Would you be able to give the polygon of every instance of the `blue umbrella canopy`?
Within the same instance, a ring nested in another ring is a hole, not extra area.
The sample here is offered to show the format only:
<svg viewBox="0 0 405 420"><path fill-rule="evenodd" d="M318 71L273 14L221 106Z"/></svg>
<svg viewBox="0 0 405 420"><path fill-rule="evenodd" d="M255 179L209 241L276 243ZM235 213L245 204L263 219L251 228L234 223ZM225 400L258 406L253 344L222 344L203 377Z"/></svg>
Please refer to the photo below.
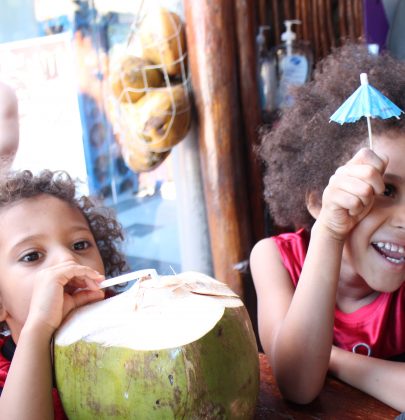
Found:
<svg viewBox="0 0 405 420"><path fill-rule="evenodd" d="M368 130L370 147L372 150L372 136L370 118L378 117L384 119L392 117L400 118L400 114L404 112L384 95L368 83L368 78L366 73L362 73L360 76L361 85L335 112L330 118L330 120L341 124L354 122L358 120L363 116L367 118Z"/></svg>

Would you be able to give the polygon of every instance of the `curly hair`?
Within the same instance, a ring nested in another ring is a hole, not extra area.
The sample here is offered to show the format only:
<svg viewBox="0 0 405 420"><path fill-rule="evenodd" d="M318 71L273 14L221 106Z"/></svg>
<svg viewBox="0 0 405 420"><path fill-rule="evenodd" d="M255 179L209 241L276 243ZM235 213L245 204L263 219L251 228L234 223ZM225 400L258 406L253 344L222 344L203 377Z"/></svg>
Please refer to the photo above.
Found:
<svg viewBox="0 0 405 420"><path fill-rule="evenodd" d="M367 145L367 125L364 118L353 124L340 125L330 121L330 117L336 110L360 85L359 75L367 72L370 83L402 109L405 110L405 63L394 58L387 51L379 55L371 55L364 44L347 44L336 49L316 66L313 80L294 90L294 103L291 108L285 109L273 129L266 125L260 129L261 143L257 151L264 162L264 197L275 225L280 228L287 227L303 227L309 230L315 221L306 208L306 197L309 192L315 193L320 203L322 193L330 178L337 168L349 160L358 149ZM392 118L384 120L377 118L372 121L373 134L379 135L383 133L391 136L399 132L405 133L405 118L400 119Z"/></svg>
<svg viewBox="0 0 405 420"><path fill-rule="evenodd" d="M0 209L8 206L20 200L34 197L45 194L58 198L73 207L79 209L87 221L94 237L104 264L105 273L107 277L117 275L127 269L126 261L118 248L118 242L123 240L122 228L109 209L97 205L87 196L77 197L77 186L75 181L64 171L55 171L45 170L36 175L27 170L4 173L0 178Z"/></svg>

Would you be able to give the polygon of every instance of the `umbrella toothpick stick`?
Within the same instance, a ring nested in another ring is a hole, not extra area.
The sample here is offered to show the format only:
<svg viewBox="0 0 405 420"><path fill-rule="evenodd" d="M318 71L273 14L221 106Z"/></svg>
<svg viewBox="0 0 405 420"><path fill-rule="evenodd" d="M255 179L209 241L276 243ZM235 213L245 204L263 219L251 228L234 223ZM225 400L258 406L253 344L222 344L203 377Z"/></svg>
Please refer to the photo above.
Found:
<svg viewBox="0 0 405 420"><path fill-rule="evenodd" d="M368 128L369 144L370 149L373 150L372 133L371 126L370 115L366 115L367 125ZM360 81L362 86L366 86L369 85L367 73L361 73L360 76Z"/></svg>
<svg viewBox="0 0 405 420"><path fill-rule="evenodd" d="M373 145L372 132L371 127L370 116L365 117L367 118L368 135L369 137L369 146L372 151L373 149Z"/></svg>

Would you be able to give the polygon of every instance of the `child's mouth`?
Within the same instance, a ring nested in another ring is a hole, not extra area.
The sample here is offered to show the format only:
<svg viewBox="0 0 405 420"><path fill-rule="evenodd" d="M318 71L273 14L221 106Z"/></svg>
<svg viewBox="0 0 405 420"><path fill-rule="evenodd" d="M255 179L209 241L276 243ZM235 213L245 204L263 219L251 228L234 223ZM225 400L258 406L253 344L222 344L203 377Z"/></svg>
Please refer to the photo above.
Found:
<svg viewBox="0 0 405 420"><path fill-rule="evenodd" d="M373 248L381 255L391 262L395 264L401 264L405 263L405 249L403 246L388 242L379 241L379 242L372 243Z"/></svg>

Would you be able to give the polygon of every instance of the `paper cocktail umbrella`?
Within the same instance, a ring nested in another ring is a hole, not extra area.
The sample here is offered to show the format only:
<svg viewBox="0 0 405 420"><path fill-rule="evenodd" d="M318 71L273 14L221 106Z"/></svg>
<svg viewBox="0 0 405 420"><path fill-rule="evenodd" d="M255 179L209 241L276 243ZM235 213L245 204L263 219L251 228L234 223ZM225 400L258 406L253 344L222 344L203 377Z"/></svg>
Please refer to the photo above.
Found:
<svg viewBox="0 0 405 420"><path fill-rule="evenodd" d="M378 117L384 119L392 117L395 117L399 119L400 114L404 112L384 95L368 83L368 78L366 73L362 73L360 76L361 85L335 112L329 119L341 124L355 122L364 116L367 120L368 132L370 149L373 148L370 118Z"/></svg>

